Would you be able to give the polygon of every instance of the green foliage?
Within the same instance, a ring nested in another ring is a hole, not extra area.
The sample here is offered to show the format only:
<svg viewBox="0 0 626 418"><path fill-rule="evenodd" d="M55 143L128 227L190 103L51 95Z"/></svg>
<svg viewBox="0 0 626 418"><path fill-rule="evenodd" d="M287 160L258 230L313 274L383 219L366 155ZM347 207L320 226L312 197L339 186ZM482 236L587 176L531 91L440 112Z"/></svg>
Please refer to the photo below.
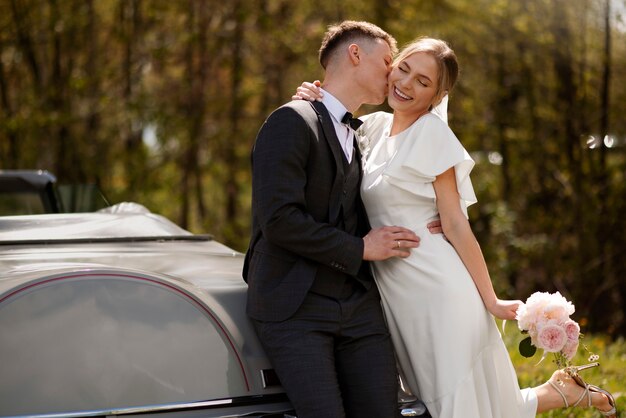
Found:
<svg viewBox="0 0 626 418"><path fill-rule="evenodd" d="M423 34L443 38L455 48L461 67L461 78L450 99L450 125L478 163L471 176L480 202L470 209L470 217L488 263L498 295L523 299L536 290L559 291L577 304L576 320L593 331L605 331L612 337L625 334L626 266L621 257L626 246L626 117L626 84L620 82L626 74L626 38L622 0L363 0L327 1L255 0L166 2L155 0L0 0L0 168L45 168L55 173L62 183L87 182L99 184L113 202L133 200L195 232L209 232L238 251L246 250L250 220L250 183L249 156L254 138L266 115L289 98L301 81L323 78L316 53L327 25L345 19L370 20L393 33L401 45ZM601 146L604 135L613 135L612 148ZM606 5L612 5L607 28ZM588 145L589 136L595 136L595 146Z"/></svg>
<svg viewBox="0 0 626 418"><path fill-rule="evenodd" d="M524 357L529 358L534 356L537 350L535 346L531 344L531 337L525 337L519 344L519 350L520 354Z"/></svg>

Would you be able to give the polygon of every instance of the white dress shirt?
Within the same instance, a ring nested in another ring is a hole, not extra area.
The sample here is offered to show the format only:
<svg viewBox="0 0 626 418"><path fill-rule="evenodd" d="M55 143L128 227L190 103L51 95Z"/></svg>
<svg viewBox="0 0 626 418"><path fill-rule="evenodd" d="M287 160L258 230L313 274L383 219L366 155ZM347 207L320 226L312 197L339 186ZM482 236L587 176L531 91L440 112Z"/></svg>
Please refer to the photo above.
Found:
<svg viewBox="0 0 626 418"><path fill-rule="evenodd" d="M354 131L350 126L341 122L341 120L348 110L345 107L340 101L327 91L323 89L321 89L323 93L322 103L325 105L331 116L336 133L347 160L350 163L352 159L353 151L353 139Z"/></svg>

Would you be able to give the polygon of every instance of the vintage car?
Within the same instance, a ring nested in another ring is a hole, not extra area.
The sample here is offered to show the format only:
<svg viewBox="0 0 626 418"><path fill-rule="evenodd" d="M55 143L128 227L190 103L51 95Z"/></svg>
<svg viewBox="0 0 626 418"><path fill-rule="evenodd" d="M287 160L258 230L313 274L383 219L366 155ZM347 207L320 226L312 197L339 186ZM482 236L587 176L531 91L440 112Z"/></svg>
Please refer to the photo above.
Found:
<svg viewBox="0 0 626 418"><path fill-rule="evenodd" d="M291 417L295 414L245 314L246 285L241 278L243 255L217 242L207 235L194 235L136 203L123 203L95 212L0 216L0 416L81 417L87 416L222 417ZM418 403L402 411L402 416L423 416L424 406Z"/></svg>
<svg viewBox="0 0 626 418"><path fill-rule="evenodd" d="M245 314L245 284L241 278L242 255L204 235L194 235L136 204L120 204L103 212L76 214L52 214L0 217L0 399L0 416L98 416L149 413L156 415L217 417L232 416L286 416L292 409L256 338Z"/></svg>

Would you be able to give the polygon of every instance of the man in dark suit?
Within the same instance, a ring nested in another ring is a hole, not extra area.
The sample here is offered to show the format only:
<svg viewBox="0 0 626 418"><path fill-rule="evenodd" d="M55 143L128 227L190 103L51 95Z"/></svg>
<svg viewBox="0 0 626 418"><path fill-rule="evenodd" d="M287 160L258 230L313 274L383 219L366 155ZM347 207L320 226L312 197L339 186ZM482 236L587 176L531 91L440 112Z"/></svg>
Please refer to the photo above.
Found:
<svg viewBox="0 0 626 418"><path fill-rule="evenodd" d="M252 235L245 262L243 275L249 285L247 309L262 343L294 407L299 418L391 418L397 415L397 380L396 365L378 294L367 261L407 256L410 249L418 246L420 240L412 231L396 226L388 226L371 230L359 194L361 171L359 149L354 144L354 131L345 112L355 112L361 104L381 104L387 92L387 77L396 47L396 41L380 28L369 23L347 21L328 29L320 50L320 61L325 70L323 102L293 101L274 111L259 131L253 151Z"/></svg>

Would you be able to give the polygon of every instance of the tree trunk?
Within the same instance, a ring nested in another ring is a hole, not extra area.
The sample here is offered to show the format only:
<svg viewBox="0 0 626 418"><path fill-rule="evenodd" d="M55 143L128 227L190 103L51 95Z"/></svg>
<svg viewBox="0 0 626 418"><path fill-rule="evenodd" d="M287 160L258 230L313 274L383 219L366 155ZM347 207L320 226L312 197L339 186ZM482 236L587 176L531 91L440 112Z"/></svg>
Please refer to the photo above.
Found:
<svg viewBox="0 0 626 418"><path fill-rule="evenodd" d="M602 281L594 293L599 298L610 297L612 306L622 306L623 297L621 293L612 291L617 283L616 277L613 270L613 261L622 250L612 248L613 241L617 241L617 237L610 239L615 233L612 225L605 221L609 217L610 207L611 185L609 177L609 170L607 166L607 145L601 143L599 151L599 158L598 177L597 181L599 210L597 215L599 220L596 239L599 244L598 253L599 267L593 272L596 278L601 277ZM601 99L600 107L601 113L599 130L601 138L610 135L610 121L609 117L610 107L611 57L611 0L605 0L605 12L604 17L605 29L604 48L602 58L603 69L600 95ZM600 318L613 313L606 311L606 304L599 304L593 315ZM615 319L614 330L623 327L623 317ZM598 328L604 325L599 323Z"/></svg>
<svg viewBox="0 0 626 418"><path fill-rule="evenodd" d="M18 136L15 129L11 124L5 123L4 128L7 137L6 148L0 144L0 167L7 169L15 168L19 168L18 153ZM14 117L14 111L9 96L9 84L4 66L3 60L0 58L0 110L4 108L4 119L8 121ZM1 42L0 45L0 57L2 55L3 50ZM3 134L0 134L0 142L6 142L1 140Z"/></svg>
<svg viewBox="0 0 626 418"><path fill-rule="evenodd" d="M143 32L142 27L143 23L141 14L142 6L141 0L120 0L119 6L119 30L123 47L123 58L121 62L121 71L123 83L121 95L122 109L123 113L120 118L122 140L124 145L121 158L124 163L126 186L125 199L133 199L132 195L143 188L144 169L142 131L143 127L139 125L134 109L140 77L138 42L142 39Z"/></svg>
<svg viewBox="0 0 626 418"><path fill-rule="evenodd" d="M238 143L232 139L241 137L240 116L244 109L244 101L241 94L241 86L245 70L243 66L244 28L246 13L242 0L235 0L233 5L234 17L234 24L231 53L232 57L231 78L230 92L231 104L229 115L229 121L230 129L228 130L230 137L224 141L224 161L226 169L226 179L225 183L226 193L226 205L225 218L228 234L226 238L228 244L235 242L241 233L238 221L238 209L239 185L237 179L237 172L239 165L236 148Z"/></svg>

